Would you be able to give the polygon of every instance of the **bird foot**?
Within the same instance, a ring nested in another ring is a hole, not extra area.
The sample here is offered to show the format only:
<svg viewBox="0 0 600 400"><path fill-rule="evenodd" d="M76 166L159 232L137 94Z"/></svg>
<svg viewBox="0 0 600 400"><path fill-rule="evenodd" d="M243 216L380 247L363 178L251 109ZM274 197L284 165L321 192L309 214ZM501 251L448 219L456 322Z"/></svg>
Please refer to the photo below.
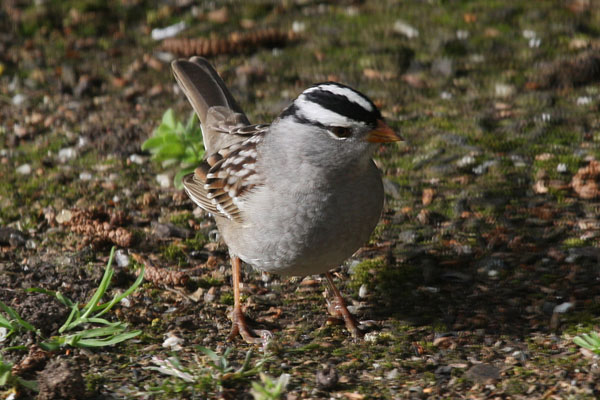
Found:
<svg viewBox="0 0 600 400"><path fill-rule="evenodd" d="M232 328L227 340L232 341L239 334L246 343L253 344L258 344L265 345L266 343L272 336L271 332L264 330L254 330L249 327L246 322L245 317L241 309L234 309L232 315Z"/></svg>
<svg viewBox="0 0 600 400"><path fill-rule="evenodd" d="M347 330L351 333L352 337L358 339L363 337L364 333L360 330L358 326L359 324L353 315L349 311L346 306L344 299L335 297L332 301L328 303L328 310L331 315L335 317L343 319Z"/></svg>

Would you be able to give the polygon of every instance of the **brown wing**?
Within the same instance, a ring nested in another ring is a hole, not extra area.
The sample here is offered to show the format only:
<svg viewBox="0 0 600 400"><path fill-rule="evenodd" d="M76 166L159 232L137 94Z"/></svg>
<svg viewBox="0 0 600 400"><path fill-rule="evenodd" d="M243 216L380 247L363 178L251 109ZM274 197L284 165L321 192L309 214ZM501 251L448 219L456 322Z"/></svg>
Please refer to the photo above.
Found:
<svg viewBox="0 0 600 400"><path fill-rule="evenodd" d="M268 129L268 125L259 125L250 133L250 127L239 128L245 131L236 133L251 136L244 141L225 148L210 156L193 173L183 177L183 184L187 194L198 206L209 212L238 222L242 221L238 205L245 194L261 183L256 171L255 165L257 152L256 147L262 138L264 132Z"/></svg>

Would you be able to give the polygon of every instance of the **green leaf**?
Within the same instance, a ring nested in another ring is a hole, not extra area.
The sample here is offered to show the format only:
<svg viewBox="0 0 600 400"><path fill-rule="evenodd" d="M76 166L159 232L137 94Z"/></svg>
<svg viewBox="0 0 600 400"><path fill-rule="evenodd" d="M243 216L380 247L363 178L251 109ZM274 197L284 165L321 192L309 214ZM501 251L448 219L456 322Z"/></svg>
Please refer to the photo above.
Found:
<svg viewBox="0 0 600 400"><path fill-rule="evenodd" d="M99 347L113 345L130 339L141 334L141 330L134 331L118 334L105 339L82 339L78 341L79 346L84 347Z"/></svg>
<svg viewBox="0 0 600 400"><path fill-rule="evenodd" d="M176 142L172 142L164 144L153 157L158 161L162 161L170 159L179 159L184 153L185 155L185 150L184 146L180 143Z"/></svg>
<svg viewBox="0 0 600 400"><path fill-rule="evenodd" d="M153 136L149 138L142 144L141 150L150 150L155 149L163 145L164 141L164 140L163 136Z"/></svg>
<svg viewBox="0 0 600 400"><path fill-rule="evenodd" d="M32 325L26 321L22 319L18 313L13 309L1 301L0 302L0 308L5 312L19 325L27 330L32 332L37 333L37 329ZM13 331L15 328L14 324L11 324Z"/></svg>
<svg viewBox="0 0 600 400"><path fill-rule="evenodd" d="M186 132L190 132L196 129L198 129L197 128L199 124L199 120L195 112L191 112L186 123L185 130Z"/></svg>
<svg viewBox="0 0 600 400"><path fill-rule="evenodd" d="M164 125L171 128L173 130L175 129L176 123L176 119L173 110L169 108L163 115L161 125Z"/></svg>

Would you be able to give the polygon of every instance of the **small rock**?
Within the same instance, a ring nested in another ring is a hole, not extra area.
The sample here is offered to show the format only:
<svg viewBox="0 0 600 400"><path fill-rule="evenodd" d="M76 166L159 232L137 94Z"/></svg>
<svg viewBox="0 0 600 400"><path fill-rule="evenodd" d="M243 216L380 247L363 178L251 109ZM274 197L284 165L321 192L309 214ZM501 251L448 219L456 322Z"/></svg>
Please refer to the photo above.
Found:
<svg viewBox="0 0 600 400"><path fill-rule="evenodd" d="M480 165L476 167L472 170L475 174L480 175L486 173L489 168L497 164L497 160L489 160L484 162Z"/></svg>
<svg viewBox="0 0 600 400"><path fill-rule="evenodd" d="M444 58L439 58L433 61L431 68L432 72L436 75L440 75L447 78L454 74L454 63L452 59L443 57Z"/></svg>
<svg viewBox="0 0 600 400"><path fill-rule="evenodd" d="M442 377L450 375L452 371L452 367L448 365L443 365L445 366L439 366L434 372L434 373L436 376L437 377Z"/></svg>
<svg viewBox="0 0 600 400"><path fill-rule="evenodd" d="M417 242L419 238L419 236L417 232L413 230L405 230L401 232L400 233L398 237L399 241L405 244L413 244Z"/></svg>
<svg viewBox="0 0 600 400"><path fill-rule="evenodd" d="M154 28L151 33L152 39L157 41L165 39L171 37L175 36L187 28L187 25L185 21L181 21L177 23L164 28Z"/></svg>
<svg viewBox="0 0 600 400"><path fill-rule="evenodd" d="M394 368L386 374L385 378L388 380L395 380L398 378L399 374L399 372L397 368Z"/></svg>
<svg viewBox="0 0 600 400"><path fill-rule="evenodd" d="M410 39L411 39L415 38L419 36L419 31L415 28L409 24L401 20L397 20L393 25L393 29L395 32L405 36Z"/></svg>
<svg viewBox="0 0 600 400"><path fill-rule="evenodd" d="M70 210L64 209L55 217L56 220L59 224L63 224L70 221L72 217L72 214Z"/></svg>
<svg viewBox="0 0 600 400"><path fill-rule="evenodd" d="M456 165L460 168L468 167L476 163L475 157L474 157L471 155L467 155L465 156L464 156L456 162Z"/></svg>
<svg viewBox="0 0 600 400"><path fill-rule="evenodd" d="M185 341L183 339L178 337L171 333L167 333L167 337L164 341L163 340L162 347L167 348L173 351L178 351L184 348L180 345Z"/></svg>
<svg viewBox="0 0 600 400"><path fill-rule="evenodd" d="M130 259L128 255L125 250L121 249L120 249L115 252L115 260L118 266L122 268L128 267L130 264Z"/></svg>
<svg viewBox="0 0 600 400"><path fill-rule="evenodd" d="M156 177L156 179L159 184L162 188L169 188L171 185L171 179L168 174L158 174Z"/></svg>
<svg viewBox="0 0 600 400"><path fill-rule="evenodd" d="M192 235L191 230L177 226L171 223L161 224L163 223L152 223L153 233L159 238L163 239L171 237L175 237L185 239L190 238Z"/></svg>
<svg viewBox="0 0 600 400"><path fill-rule="evenodd" d="M305 31L306 29L306 25L304 22L298 21L293 21L292 26L292 31L296 33L301 33Z"/></svg>
<svg viewBox="0 0 600 400"><path fill-rule="evenodd" d="M322 369L317 371L316 376L316 384L319 389L324 390L329 390L333 388L337 385L338 381L338 375L336 370L334 366L330 365L325 365Z"/></svg>
<svg viewBox="0 0 600 400"><path fill-rule="evenodd" d="M499 379L500 379L500 370L496 367L490 364L483 363L479 364L473 365L470 369L466 371L465 376L469 379L477 383L483 383L481 384L490 383Z"/></svg>
<svg viewBox="0 0 600 400"><path fill-rule="evenodd" d="M367 297L368 293L368 289L366 284L362 284L359 289L359 290L358 294L360 298L364 298Z"/></svg>
<svg viewBox="0 0 600 400"><path fill-rule="evenodd" d="M145 162L145 158L137 154L131 154L129 157L129 161L136 164L141 165Z"/></svg>
<svg viewBox="0 0 600 400"><path fill-rule="evenodd" d="M570 302L564 302L554 307L553 312L554 313L565 313L574 306L574 304Z"/></svg>
<svg viewBox="0 0 600 400"><path fill-rule="evenodd" d="M31 174L32 170L32 167L29 165L31 164L24 164L16 168L16 172L19 174L23 175L27 175Z"/></svg>
<svg viewBox="0 0 600 400"><path fill-rule="evenodd" d="M576 104L580 106L587 105L591 104L592 100L592 98L588 96L580 96L582 97L578 97L576 101Z"/></svg>
<svg viewBox="0 0 600 400"><path fill-rule="evenodd" d="M24 95L19 93L14 96L13 97L11 100L12 104L16 106L19 106L25 103L27 99L28 98Z"/></svg>
<svg viewBox="0 0 600 400"><path fill-rule="evenodd" d="M497 83L495 86L495 93L496 97L507 98L507 97L511 97L516 92L516 88L512 85L501 83Z"/></svg>
<svg viewBox="0 0 600 400"><path fill-rule="evenodd" d="M58 158L61 163L65 163L69 160L74 159L77 155L77 150L71 147L67 147L67 148L60 149L58 153Z"/></svg>
<svg viewBox="0 0 600 400"><path fill-rule="evenodd" d="M92 174L84 171L79 174L79 179L83 181L88 181L92 179Z"/></svg>
<svg viewBox="0 0 600 400"><path fill-rule="evenodd" d="M24 234L20 231L16 229L7 227L0 227L0 244L9 245L15 247L20 247L26 244L26 238Z"/></svg>
<svg viewBox="0 0 600 400"><path fill-rule="evenodd" d="M212 303L215 300L216 296L216 289L213 285L204 295L204 302L208 303Z"/></svg>

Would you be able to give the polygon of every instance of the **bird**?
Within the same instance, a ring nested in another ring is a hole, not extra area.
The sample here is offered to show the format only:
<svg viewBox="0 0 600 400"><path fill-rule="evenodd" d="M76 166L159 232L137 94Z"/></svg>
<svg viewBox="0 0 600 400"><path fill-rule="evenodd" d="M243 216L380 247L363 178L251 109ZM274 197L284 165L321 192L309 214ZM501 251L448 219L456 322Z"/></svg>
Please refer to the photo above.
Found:
<svg viewBox="0 0 600 400"><path fill-rule="evenodd" d="M333 298L329 309L344 320L345 326L353 337L360 338L363 333L334 282L330 271L345 261L368 240L379 220L383 209L384 195L381 173L372 159L372 153L383 143L403 140L385 121L375 104L364 94L343 84L335 82L318 83L306 89L269 124L251 124L222 79L209 61L201 57L175 59L171 64L174 77L199 118L206 156L193 172L183 177L183 188L194 204L213 215L221 236L228 248L231 263L234 301L231 332L228 339L233 340L239 334L247 343L260 343L263 339L247 324L240 300L241 261L258 270L285 276L303 276L324 274Z"/></svg>

